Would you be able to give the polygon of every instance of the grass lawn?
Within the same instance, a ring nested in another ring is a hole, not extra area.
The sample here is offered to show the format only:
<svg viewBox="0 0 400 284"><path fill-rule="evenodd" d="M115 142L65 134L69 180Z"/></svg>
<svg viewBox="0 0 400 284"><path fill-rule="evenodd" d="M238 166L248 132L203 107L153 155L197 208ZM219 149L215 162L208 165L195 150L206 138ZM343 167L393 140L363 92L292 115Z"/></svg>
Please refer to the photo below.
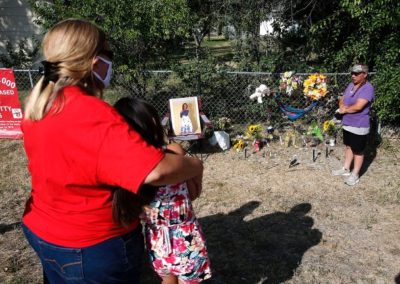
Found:
<svg viewBox="0 0 400 284"><path fill-rule="evenodd" d="M209 37L211 38L205 37L201 46L204 48L208 48L213 55L220 61L230 61L233 56L232 41L228 40L221 36ZM172 55L173 60L179 61L181 63L187 63L187 58L185 54L195 54L195 42L189 42L185 44L185 52L180 51Z"/></svg>

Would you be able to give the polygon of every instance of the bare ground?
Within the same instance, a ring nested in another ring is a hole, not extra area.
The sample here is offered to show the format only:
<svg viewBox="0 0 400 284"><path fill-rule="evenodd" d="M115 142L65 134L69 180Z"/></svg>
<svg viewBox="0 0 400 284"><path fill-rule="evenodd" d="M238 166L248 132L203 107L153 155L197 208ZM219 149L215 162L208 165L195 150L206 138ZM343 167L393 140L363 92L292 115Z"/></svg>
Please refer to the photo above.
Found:
<svg viewBox="0 0 400 284"><path fill-rule="evenodd" d="M332 148L327 158L325 146L316 147L317 159L313 163L312 148L285 147L276 143L255 154L231 151L210 154L204 157L205 172L204 177L204 189L201 198L193 202L207 239L214 275L208 283L389 283L400 282L400 164L400 141L396 139L385 139L378 149L369 150L367 162L360 183L353 187L345 186L342 178L330 176L330 171L341 166L343 149L341 145ZM19 224L25 201L29 193L29 176L26 170L26 162L21 141L0 140L0 283L41 283L41 268L35 255L23 237ZM144 268L143 283L157 283L148 268ZM295 154L299 163L296 167L288 167Z"/></svg>

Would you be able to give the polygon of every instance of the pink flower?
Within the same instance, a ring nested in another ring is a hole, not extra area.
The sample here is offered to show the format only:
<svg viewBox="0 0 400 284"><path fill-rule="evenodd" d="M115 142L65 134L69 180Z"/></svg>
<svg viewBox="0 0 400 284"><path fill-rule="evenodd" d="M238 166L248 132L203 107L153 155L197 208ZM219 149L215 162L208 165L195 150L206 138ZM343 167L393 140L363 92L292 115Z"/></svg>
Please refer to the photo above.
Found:
<svg viewBox="0 0 400 284"><path fill-rule="evenodd" d="M178 214L180 213L176 211L172 211L170 215L170 218L173 219L178 219L180 214Z"/></svg>
<svg viewBox="0 0 400 284"><path fill-rule="evenodd" d="M174 255L172 253L171 255L165 258L165 261L168 263L173 263L171 264L175 263L176 260Z"/></svg>
<svg viewBox="0 0 400 284"><path fill-rule="evenodd" d="M152 241L156 241L159 237L157 233L155 233L151 235L151 239Z"/></svg>
<svg viewBox="0 0 400 284"><path fill-rule="evenodd" d="M173 238L173 245L179 253L180 252L184 252L186 249L185 242L183 238Z"/></svg>
<svg viewBox="0 0 400 284"><path fill-rule="evenodd" d="M182 232L186 235L187 234L192 231L193 227L193 226L191 223L190 225L182 226L181 227Z"/></svg>
<svg viewBox="0 0 400 284"><path fill-rule="evenodd" d="M163 267L162 260L160 259L155 259L153 262L153 264L154 268L159 269L157 268L161 268Z"/></svg>
<svg viewBox="0 0 400 284"><path fill-rule="evenodd" d="M184 196L180 195L178 195L174 201L175 201L176 206L181 206L184 202Z"/></svg>
<svg viewBox="0 0 400 284"><path fill-rule="evenodd" d="M162 217L163 215L166 219L170 219L171 212L170 209L166 209L162 211Z"/></svg>

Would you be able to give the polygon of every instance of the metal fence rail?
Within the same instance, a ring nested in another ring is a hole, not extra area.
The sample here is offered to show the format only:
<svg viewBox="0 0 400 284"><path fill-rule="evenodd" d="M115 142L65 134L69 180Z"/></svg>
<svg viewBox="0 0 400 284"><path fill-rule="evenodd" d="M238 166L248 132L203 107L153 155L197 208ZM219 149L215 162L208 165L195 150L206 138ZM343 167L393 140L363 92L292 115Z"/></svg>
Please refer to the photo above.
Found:
<svg viewBox="0 0 400 284"><path fill-rule="evenodd" d="M281 74L257 72L220 72L207 77L203 76L190 80L180 77L172 71L151 71L141 73L137 77L118 74L114 74L113 85L105 93L106 100L112 103L119 97L133 95L145 99L154 105L161 114L168 112L168 99L173 98L201 95L202 101L202 110L214 121L221 117L229 117L233 123L244 124L259 122L277 126L286 125L291 123L286 116L280 109L274 96L264 97L262 105L248 98L261 83L267 85L273 93L279 94L282 102L291 106L302 109L310 105L311 101L302 94L302 86L290 97L283 93L279 93L279 89ZM350 73L326 73L329 93L323 98L319 100L316 107L299 119L302 123L307 124L313 121L322 122L333 117L335 111L338 107L337 99L350 81ZM14 70L15 77L21 100L28 95L29 91L40 77L39 70ZM296 73L304 80L311 74L305 73Z"/></svg>

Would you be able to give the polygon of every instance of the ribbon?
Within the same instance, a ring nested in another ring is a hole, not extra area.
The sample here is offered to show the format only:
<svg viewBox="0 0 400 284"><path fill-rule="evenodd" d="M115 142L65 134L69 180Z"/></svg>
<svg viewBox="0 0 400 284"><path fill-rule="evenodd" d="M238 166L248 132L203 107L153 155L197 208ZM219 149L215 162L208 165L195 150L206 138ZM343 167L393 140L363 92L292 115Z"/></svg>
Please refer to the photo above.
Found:
<svg viewBox="0 0 400 284"><path fill-rule="evenodd" d="M55 82L57 82L59 78L59 73L58 75L59 67L60 66L58 66L60 62L50 62L45 60L41 62L43 66L43 69L42 73L44 77L43 87L44 86L46 86L50 81Z"/></svg>

